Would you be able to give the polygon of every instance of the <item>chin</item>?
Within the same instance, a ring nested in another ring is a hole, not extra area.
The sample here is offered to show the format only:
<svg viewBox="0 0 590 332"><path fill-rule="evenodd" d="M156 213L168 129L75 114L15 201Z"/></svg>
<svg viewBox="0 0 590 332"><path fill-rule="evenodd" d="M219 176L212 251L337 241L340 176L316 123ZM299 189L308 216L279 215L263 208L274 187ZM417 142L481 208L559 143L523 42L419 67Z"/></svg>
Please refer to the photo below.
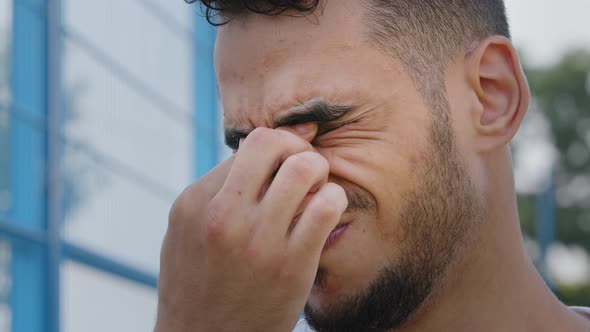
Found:
<svg viewBox="0 0 590 332"><path fill-rule="evenodd" d="M312 289L308 298L308 304L317 309L330 307L343 299L352 297L364 291L377 276L383 262L357 252L359 247L367 248L366 252L376 251L363 243L375 243L363 232L359 231L358 223L351 223L344 232L336 235L328 245L324 247Z"/></svg>
<svg viewBox="0 0 590 332"><path fill-rule="evenodd" d="M314 286L305 306L310 308L316 312L324 313L328 312L338 304L340 299L345 296L344 292L338 293L327 293L321 290L317 290Z"/></svg>

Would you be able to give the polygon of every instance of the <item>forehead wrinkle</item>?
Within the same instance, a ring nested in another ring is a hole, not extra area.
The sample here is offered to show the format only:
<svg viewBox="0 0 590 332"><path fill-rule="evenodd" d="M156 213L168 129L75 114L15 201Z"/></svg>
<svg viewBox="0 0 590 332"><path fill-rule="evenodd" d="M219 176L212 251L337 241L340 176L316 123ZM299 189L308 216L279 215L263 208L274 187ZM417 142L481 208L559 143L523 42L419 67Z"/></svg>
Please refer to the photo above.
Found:
<svg viewBox="0 0 590 332"><path fill-rule="evenodd" d="M354 105L361 106L375 98L383 97L384 90L375 89L361 76L348 77L345 75L341 77L338 72L329 71L324 73L312 71L303 73L297 73L298 68L291 68L274 75L275 79L265 82L264 86L243 88L243 96L229 99L231 106L227 104L226 115L231 118L226 122L240 128L272 127L273 122L279 114L295 111L307 102L316 99L322 99L333 105ZM392 88L385 91L389 98L396 94L396 85L392 83L392 77L399 81L400 71L393 71L389 68L378 67L382 73L387 72L383 80L379 80L378 85L386 85Z"/></svg>

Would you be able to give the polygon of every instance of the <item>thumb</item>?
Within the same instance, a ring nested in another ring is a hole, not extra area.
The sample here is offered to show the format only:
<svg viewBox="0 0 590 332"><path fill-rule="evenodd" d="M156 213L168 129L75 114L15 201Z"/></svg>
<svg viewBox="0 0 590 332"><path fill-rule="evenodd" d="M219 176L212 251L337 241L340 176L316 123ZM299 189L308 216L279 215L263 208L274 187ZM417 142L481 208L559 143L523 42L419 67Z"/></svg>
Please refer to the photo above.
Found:
<svg viewBox="0 0 590 332"><path fill-rule="evenodd" d="M318 130L318 124L311 122L290 126L286 126L275 128L278 130L282 130L287 131L309 142L313 141L313 140L317 134Z"/></svg>

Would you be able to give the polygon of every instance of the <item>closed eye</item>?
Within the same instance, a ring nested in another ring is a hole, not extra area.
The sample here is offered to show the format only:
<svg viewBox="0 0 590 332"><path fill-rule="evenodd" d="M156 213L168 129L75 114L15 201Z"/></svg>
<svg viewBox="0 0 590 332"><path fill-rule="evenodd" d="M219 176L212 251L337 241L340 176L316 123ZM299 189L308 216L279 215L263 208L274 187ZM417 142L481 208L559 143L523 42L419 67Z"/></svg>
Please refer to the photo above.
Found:
<svg viewBox="0 0 590 332"><path fill-rule="evenodd" d="M312 141L311 143L315 145L315 144L319 143L316 141L323 136L329 133L337 130L352 124L358 122L358 118L354 120L349 121L333 124L324 124L319 127L318 132L316 136Z"/></svg>

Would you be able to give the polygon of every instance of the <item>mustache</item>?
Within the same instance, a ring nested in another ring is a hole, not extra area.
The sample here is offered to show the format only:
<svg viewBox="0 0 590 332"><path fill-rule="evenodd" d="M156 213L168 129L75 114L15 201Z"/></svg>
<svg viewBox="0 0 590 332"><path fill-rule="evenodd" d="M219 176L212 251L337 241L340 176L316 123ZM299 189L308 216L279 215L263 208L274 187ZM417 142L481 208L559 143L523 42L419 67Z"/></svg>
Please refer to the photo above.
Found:
<svg viewBox="0 0 590 332"><path fill-rule="evenodd" d="M360 187L356 186L352 188L348 188L343 186L348 200L348 206L345 212L353 212L361 210L375 210L377 205L376 200L373 195L366 190Z"/></svg>

